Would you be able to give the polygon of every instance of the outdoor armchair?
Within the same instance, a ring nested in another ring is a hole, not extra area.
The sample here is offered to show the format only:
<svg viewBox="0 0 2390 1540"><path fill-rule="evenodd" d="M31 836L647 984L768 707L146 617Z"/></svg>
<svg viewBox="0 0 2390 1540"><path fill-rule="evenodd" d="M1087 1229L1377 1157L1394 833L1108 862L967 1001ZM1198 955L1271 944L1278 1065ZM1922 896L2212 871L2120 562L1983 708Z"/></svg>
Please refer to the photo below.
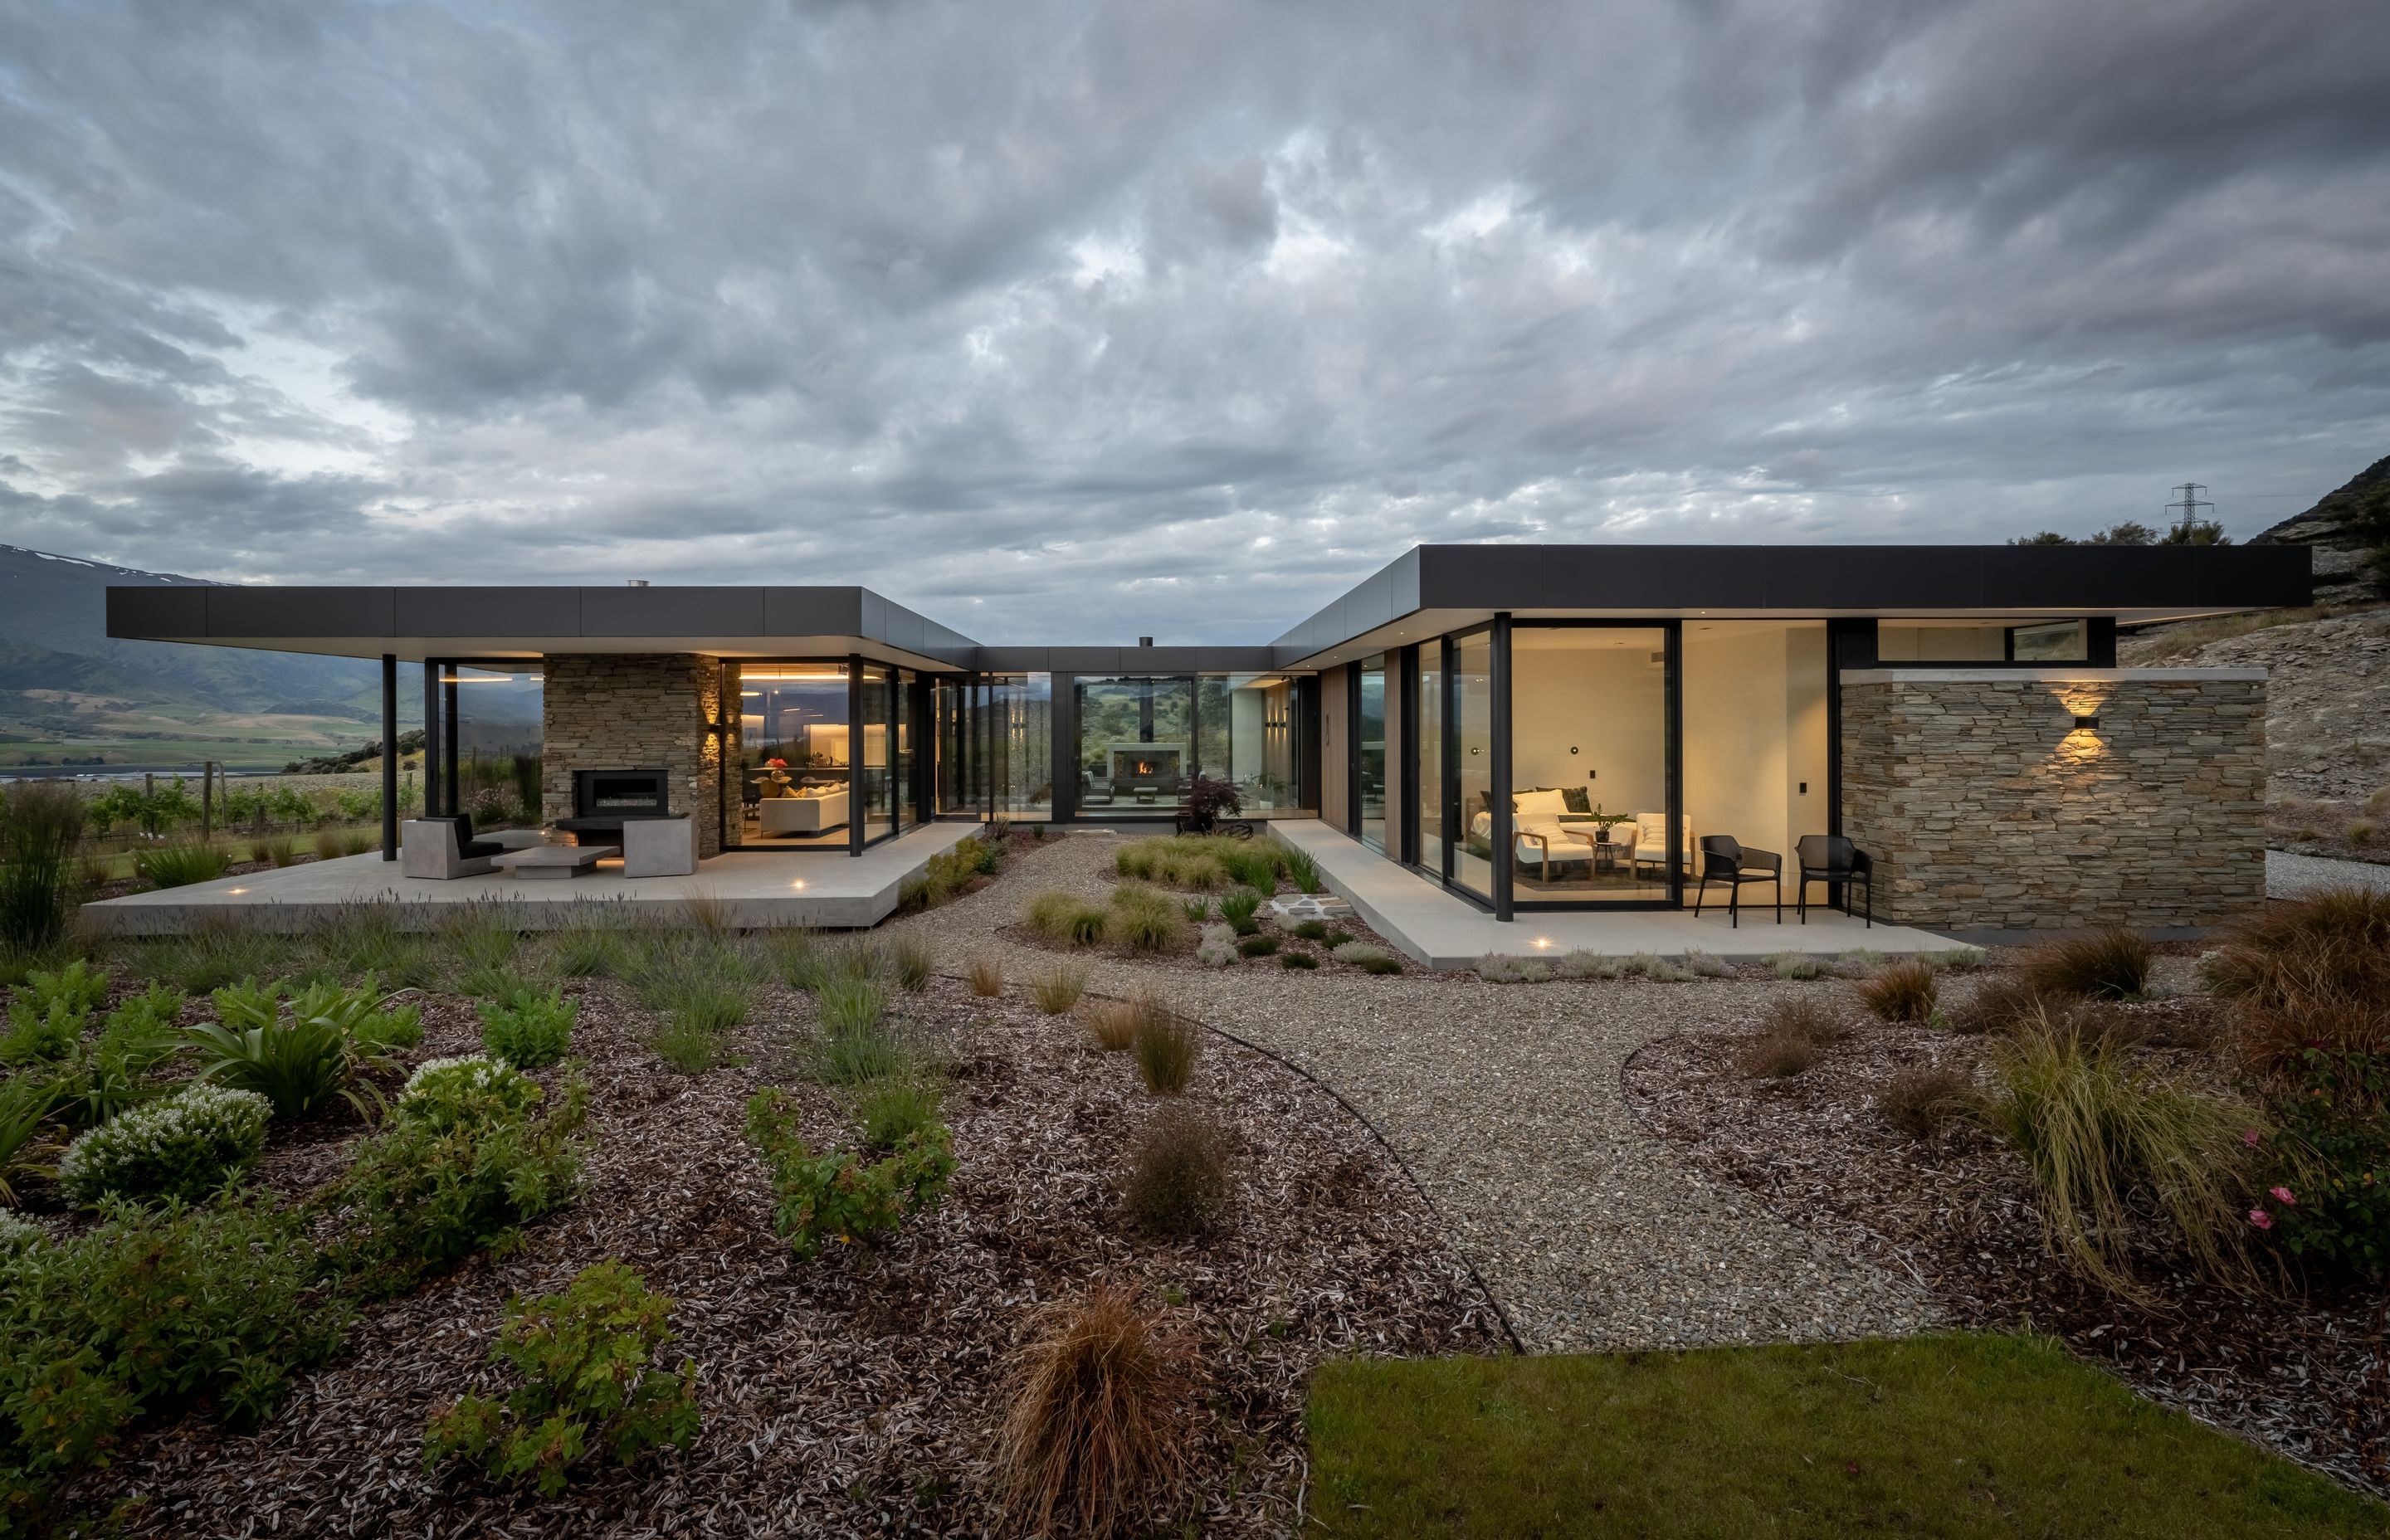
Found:
<svg viewBox="0 0 2390 1540"><path fill-rule="evenodd" d="M1776 921L1781 923L1781 854L1742 846L1731 836L1713 835L1700 839L1702 864L1695 912L1698 918L1707 886L1714 880L1728 884L1730 928L1739 928L1739 898L1741 886L1749 882L1766 881L1774 884Z"/></svg>
<svg viewBox="0 0 2390 1540"><path fill-rule="evenodd" d="M1812 881L1838 885L1843 889L1843 913L1848 914L1851 887L1863 884L1865 891L1864 911L1867 928L1872 928L1872 859L1851 841L1841 835L1806 835L1796 841L1796 854L1800 869L1799 893L1796 907L1801 923L1805 923L1806 891Z"/></svg>

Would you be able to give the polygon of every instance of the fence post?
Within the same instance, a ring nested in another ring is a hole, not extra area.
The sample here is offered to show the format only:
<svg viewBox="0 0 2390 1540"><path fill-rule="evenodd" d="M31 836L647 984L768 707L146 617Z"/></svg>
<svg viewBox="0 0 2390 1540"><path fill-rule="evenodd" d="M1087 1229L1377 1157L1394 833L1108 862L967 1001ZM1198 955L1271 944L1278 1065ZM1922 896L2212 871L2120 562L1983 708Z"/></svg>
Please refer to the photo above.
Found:
<svg viewBox="0 0 2390 1540"><path fill-rule="evenodd" d="M211 760L204 760L202 769L201 812L202 815L202 843L211 842L212 834L212 817L214 774L215 763Z"/></svg>

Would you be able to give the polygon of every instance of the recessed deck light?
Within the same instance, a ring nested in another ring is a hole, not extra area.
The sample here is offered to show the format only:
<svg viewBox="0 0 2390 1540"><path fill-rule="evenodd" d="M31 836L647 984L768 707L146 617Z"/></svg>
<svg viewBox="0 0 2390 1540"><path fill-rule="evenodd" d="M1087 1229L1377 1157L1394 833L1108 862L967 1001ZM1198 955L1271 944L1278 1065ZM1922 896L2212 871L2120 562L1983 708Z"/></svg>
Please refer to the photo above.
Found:
<svg viewBox="0 0 2390 1540"><path fill-rule="evenodd" d="M238 894L245 893L248 890L244 887L234 887L225 891L230 894Z"/></svg>
<svg viewBox="0 0 2390 1540"><path fill-rule="evenodd" d="M1539 950L1548 949L1552 943L1548 937L1538 937L1534 939L1533 945Z"/></svg>
<svg viewBox="0 0 2390 1540"><path fill-rule="evenodd" d="M806 884L804 880L801 879L792 881L791 888L795 890L802 890L805 888Z"/></svg>

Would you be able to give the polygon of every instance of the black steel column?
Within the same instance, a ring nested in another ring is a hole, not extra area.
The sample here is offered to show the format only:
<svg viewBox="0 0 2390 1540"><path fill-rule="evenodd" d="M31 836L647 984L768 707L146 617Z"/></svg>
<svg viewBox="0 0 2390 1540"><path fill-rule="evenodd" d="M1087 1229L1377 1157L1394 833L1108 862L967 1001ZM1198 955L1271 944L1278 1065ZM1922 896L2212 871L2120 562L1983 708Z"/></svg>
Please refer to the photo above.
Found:
<svg viewBox="0 0 2390 1540"><path fill-rule="evenodd" d="M460 784L458 775L458 749L459 732L457 669L452 662L445 669L443 714L444 771L443 781L446 792L446 813L453 815L460 812ZM427 744L427 758L432 750Z"/></svg>
<svg viewBox="0 0 2390 1540"><path fill-rule="evenodd" d="M1360 738L1362 663L1357 660L1344 665L1346 679L1344 723L1346 728L1345 748L1345 772L1347 790L1347 833L1358 839L1362 827L1362 772L1359 755Z"/></svg>
<svg viewBox="0 0 2390 1540"><path fill-rule="evenodd" d="M423 811L425 816L438 815L445 810L441 793L442 771L437 751L441 738L439 674L440 667L437 661L427 659L423 665L424 799Z"/></svg>
<svg viewBox="0 0 2390 1540"><path fill-rule="evenodd" d="M398 661L395 655L384 654L381 658L382 726L381 734L382 767L382 856L385 861L397 861L399 851L398 789Z"/></svg>
<svg viewBox="0 0 2390 1540"><path fill-rule="evenodd" d="M1681 907L1684 883L1684 788L1682 743L1682 621L1670 620L1664 623L1664 678L1665 782L1664 799L1667 825L1666 849L1669 877L1669 904Z"/></svg>
<svg viewBox="0 0 2390 1540"><path fill-rule="evenodd" d="M1051 820L1058 823L1077 819L1080 776L1075 674L1055 672L1049 675L1049 764L1052 774Z"/></svg>
<svg viewBox="0 0 2390 1540"><path fill-rule="evenodd" d="M1390 842L1395 846L1392 858L1415 866L1420 863L1421 837L1419 811L1421 792L1419 773L1422 739L1421 729L1420 648L1410 645L1398 650L1398 694L1403 713L1402 756L1393 776L1402 804L1397 817L1390 821L1390 828L1399 832Z"/></svg>
<svg viewBox="0 0 2390 1540"><path fill-rule="evenodd" d="M1511 616L1508 611L1495 614L1490 633L1491 768L1492 896L1497 921L1510 921L1513 917L1512 881L1514 859L1513 840L1511 712Z"/></svg>
<svg viewBox="0 0 2390 1540"><path fill-rule="evenodd" d="M858 655L850 655L847 661L848 673L849 791L849 854L859 857L863 851L867 813L864 778L865 760L867 754L867 725L864 706L863 659Z"/></svg>

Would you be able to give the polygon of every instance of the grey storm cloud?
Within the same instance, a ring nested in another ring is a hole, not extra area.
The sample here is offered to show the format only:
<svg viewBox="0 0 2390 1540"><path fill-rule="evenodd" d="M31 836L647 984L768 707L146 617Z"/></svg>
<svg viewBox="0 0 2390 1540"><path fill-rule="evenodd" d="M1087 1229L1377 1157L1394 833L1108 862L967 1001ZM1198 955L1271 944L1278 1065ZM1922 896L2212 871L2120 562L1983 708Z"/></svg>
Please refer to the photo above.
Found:
<svg viewBox="0 0 2390 1540"><path fill-rule="evenodd" d="M2236 533L2290 513L2390 445L2390 8L2376 0L1697 0L1621 3L0 3L0 540L130 564L249 580L865 581L988 640L1266 636L1418 540L1968 540L2154 517L2171 481L2207 481Z"/></svg>

